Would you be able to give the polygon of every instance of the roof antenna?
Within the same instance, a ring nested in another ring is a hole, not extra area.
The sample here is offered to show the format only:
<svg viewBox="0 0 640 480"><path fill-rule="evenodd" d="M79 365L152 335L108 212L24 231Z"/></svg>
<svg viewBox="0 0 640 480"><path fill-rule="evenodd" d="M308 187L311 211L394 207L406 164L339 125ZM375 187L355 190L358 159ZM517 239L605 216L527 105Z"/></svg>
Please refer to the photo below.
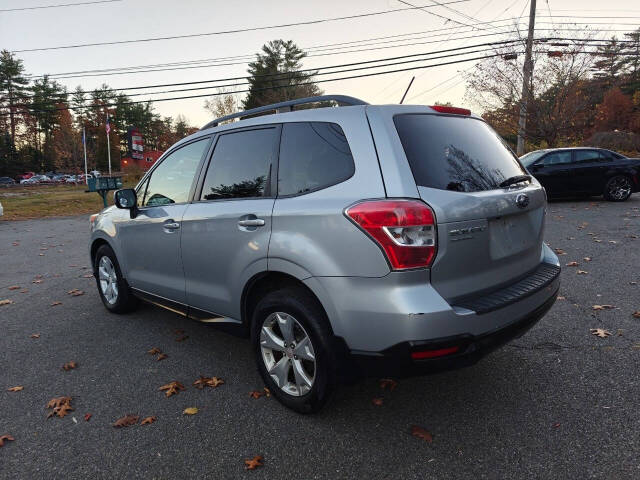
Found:
<svg viewBox="0 0 640 480"><path fill-rule="evenodd" d="M403 104L403 102L412 84L415 79L415 76L413 76L409 83L409 84L403 95L401 100L399 103L399 104Z"/></svg>

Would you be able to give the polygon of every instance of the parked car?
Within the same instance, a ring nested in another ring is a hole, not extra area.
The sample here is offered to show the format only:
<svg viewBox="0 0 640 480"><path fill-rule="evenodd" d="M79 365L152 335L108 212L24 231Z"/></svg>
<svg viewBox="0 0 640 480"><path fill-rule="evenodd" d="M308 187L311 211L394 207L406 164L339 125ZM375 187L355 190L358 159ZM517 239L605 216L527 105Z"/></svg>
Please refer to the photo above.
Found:
<svg viewBox="0 0 640 480"><path fill-rule="evenodd" d="M15 180L9 177L0 177L0 185L12 185L16 183Z"/></svg>
<svg viewBox="0 0 640 480"><path fill-rule="evenodd" d="M537 178L551 197L575 196L584 195L603 195L608 201L626 201L633 192L638 192L640 188L640 159L630 159L618 153L606 149L582 147L538 150L528 153L520 157L520 161L531 174Z"/></svg>
<svg viewBox="0 0 640 480"><path fill-rule="evenodd" d="M0 216L3 216L3 207L0 201Z"/></svg>
<svg viewBox="0 0 640 480"><path fill-rule="evenodd" d="M30 178L36 174L33 172L26 172L21 175L19 175L18 174L17 181L21 182L21 180L25 180Z"/></svg>
<svg viewBox="0 0 640 480"><path fill-rule="evenodd" d="M20 182L22 184L33 184L46 183L51 181L51 180L48 176L44 175L35 175L27 179Z"/></svg>
<svg viewBox="0 0 640 480"><path fill-rule="evenodd" d="M217 119L170 148L150 169L135 188L116 191L114 205L91 217L90 255L100 297L107 310L118 313L134 310L140 297L199 321L221 325L250 337L260 374L274 397L299 413L318 411L339 381L353 374L409 376L469 365L534 325L556 301L560 269L557 257L543 242L545 194L539 183L525 172L515 156L481 118L464 109L446 106L371 105L348 96L321 96L262 107ZM286 111L303 104L333 101L348 106L309 109L259 116L265 113ZM223 125L219 124L243 116L253 117Z"/></svg>

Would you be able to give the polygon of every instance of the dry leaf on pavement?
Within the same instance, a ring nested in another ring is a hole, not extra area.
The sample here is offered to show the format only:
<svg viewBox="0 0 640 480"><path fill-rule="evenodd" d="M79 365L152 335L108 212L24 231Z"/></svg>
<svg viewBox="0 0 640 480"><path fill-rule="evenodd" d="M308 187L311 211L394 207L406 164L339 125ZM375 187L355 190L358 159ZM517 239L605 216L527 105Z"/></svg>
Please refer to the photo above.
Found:
<svg viewBox="0 0 640 480"><path fill-rule="evenodd" d="M602 310L613 309L616 307L613 305L594 305L592 306L593 310Z"/></svg>
<svg viewBox="0 0 640 480"><path fill-rule="evenodd" d="M165 392L166 397L169 397L173 395L177 394L181 391L183 391L187 389L180 383L176 381L173 381L168 384L162 386L158 389Z"/></svg>
<svg viewBox="0 0 640 480"><path fill-rule="evenodd" d="M383 404L383 398L373 398L372 400L372 404L376 406L382 406Z"/></svg>
<svg viewBox="0 0 640 480"><path fill-rule="evenodd" d="M64 396L60 396L62 397L56 397L50 400L47 404L45 408L49 409L59 407L65 404L69 404L70 405L72 398L73 397Z"/></svg>
<svg viewBox="0 0 640 480"><path fill-rule="evenodd" d="M57 416L61 418L65 416L70 412L74 410L68 403L66 403L56 407L55 406L49 414L48 414L47 418L49 418L53 416Z"/></svg>
<svg viewBox="0 0 640 480"><path fill-rule="evenodd" d="M35 333L30 335L30 338L35 339L36 339L40 338L40 334L39 333Z"/></svg>
<svg viewBox="0 0 640 480"><path fill-rule="evenodd" d="M74 296L79 296L84 295L84 291L75 288L67 292L69 295Z"/></svg>
<svg viewBox="0 0 640 480"><path fill-rule="evenodd" d="M57 306L62 304L62 302L58 301L54 301L52 304L51 302L51 306Z"/></svg>
<svg viewBox="0 0 640 480"><path fill-rule="evenodd" d="M640 310L633 312L632 315L634 318L640 318Z"/></svg>
<svg viewBox="0 0 640 480"><path fill-rule="evenodd" d="M190 337L186 335L183 335L175 339L176 342L180 342L184 341Z"/></svg>
<svg viewBox="0 0 640 480"><path fill-rule="evenodd" d="M160 361L164 359L168 358L168 355L164 353L162 353L157 356L156 361Z"/></svg>
<svg viewBox="0 0 640 480"><path fill-rule="evenodd" d="M14 441L14 437L13 437L10 435L3 435L1 436L0 437L0 447L3 447L5 441Z"/></svg>
<svg viewBox="0 0 640 480"><path fill-rule="evenodd" d="M11 392L17 392L22 390L25 388L22 386L14 386L16 387L12 387L8 388L8 391Z"/></svg>
<svg viewBox="0 0 640 480"><path fill-rule="evenodd" d="M249 396L255 399L257 399L263 396L264 394L264 392L256 391L250 391L249 394Z"/></svg>
<svg viewBox="0 0 640 480"><path fill-rule="evenodd" d="M3 300L0 300L0 306L2 306L12 304L14 303L13 300L7 299Z"/></svg>
<svg viewBox="0 0 640 480"><path fill-rule="evenodd" d="M586 262L589 262L593 259L590 257L585 257L582 259Z"/></svg>
<svg viewBox="0 0 640 480"><path fill-rule="evenodd" d="M206 386L213 388L215 388L225 383L221 378L215 377L209 377L199 376L201 377L197 380L192 383L197 389L202 389Z"/></svg>
<svg viewBox="0 0 640 480"><path fill-rule="evenodd" d="M392 379L381 379L379 383L381 389L386 389L388 387L389 391L393 391L396 387L398 384L398 382Z"/></svg>
<svg viewBox="0 0 640 480"><path fill-rule="evenodd" d="M554 250L557 255L566 255L566 253L563 249L557 248Z"/></svg>
<svg viewBox="0 0 640 480"><path fill-rule="evenodd" d="M183 414L190 415L194 415L198 413L198 408L196 407L189 407L184 409Z"/></svg>
<svg viewBox="0 0 640 480"><path fill-rule="evenodd" d="M84 415L84 420L88 422L91 419L92 415L91 413L88 413Z"/></svg>
<svg viewBox="0 0 640 480"><path fill-rule="evenodd" d="M74 361L69 361L71 362L66 362L62 367L63 370L68 371L74 369L78 366L76 362Z"/></svg>
<svg viewBox="0 0 640 480"><path fill-rule="evenodd" d="M143 425L151 424L157 420L157 417L155 416L148 416L143 419L140 424Z"/></svg>
<svg viewBox="0 0 640 480"><path fill-rule="evenodd" d="M17 285L12 285L14 286L9 286L8 289L11 290L17 290L21 288L21 287Z"/></svg>
<svg viewBox="0 0 640 480"><path fill-rule="evenodd" d="M139 417L140 416L129 414L122 417L120 418L113 423L112 426L116 428L126 427L137 424Z"/></svg>
<svg viewBox="0 0 640 480"><path fill-rule="evenodd" d="M247 460L245 460L246 468L247 470L251 470L255 469L260 466L263 466L263 457L261 456L255 456L254 458Z"/></svg>
<svg viewBox="0 0 640 480"><path fill-rule="evenodd" d="M601 338L605 338L611 335L611 332L608 331L604 329L598 328L594 329L590 329L590 333Z"/></svg>
<svg viewBox="0 0 640 480"><path fill-rule="evenodd" d="M578 262L574 261L567 263L566 266L571 267L577 267L579 265Z"/></svg>
<svg viewBox="0 0 640 480"><path fill-rule="evenodd" d="M583 270L577 270L577 274L579 275L583 275L588 274L588 272Z"/></svg>
<svg viewBox="0 0 640 480"><path fill-rule="evenodd" d="M415 425L411 427L411 435L415 436L424 440L429 443L432 443L433 439L432 435L428 431L421 427Z"/></svg>
<svg viewBox="0 0 640 480"><path fill-rule="evenodd" d="M162 352L161 350L156 347L154 347L147 351L148 354L152 355L161 354Z"/></svg>

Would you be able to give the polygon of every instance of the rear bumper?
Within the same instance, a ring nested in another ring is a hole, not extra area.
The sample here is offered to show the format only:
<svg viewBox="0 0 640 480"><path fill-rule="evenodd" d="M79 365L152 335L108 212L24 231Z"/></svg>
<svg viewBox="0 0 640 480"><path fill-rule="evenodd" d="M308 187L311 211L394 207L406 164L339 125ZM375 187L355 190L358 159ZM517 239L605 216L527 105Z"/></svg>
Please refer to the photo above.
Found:
<svg viewBox="0 0 640 480"><path fill-rule="evenodd" d="M555 302L558 292L557 287L550 297L541 305L532 312L508 324L480 335L462 334L444 338L416 341L408 341L397 344L381 352L351 351L351 356L354 361L358 371L368 376L390 376L399 378L422 375L470 366L478 362L481 358L515 338L519 338L538 322L547 312ZM458 348L457 352L442 357L417 360L412 359L411 352L452 349Z"/></svg>

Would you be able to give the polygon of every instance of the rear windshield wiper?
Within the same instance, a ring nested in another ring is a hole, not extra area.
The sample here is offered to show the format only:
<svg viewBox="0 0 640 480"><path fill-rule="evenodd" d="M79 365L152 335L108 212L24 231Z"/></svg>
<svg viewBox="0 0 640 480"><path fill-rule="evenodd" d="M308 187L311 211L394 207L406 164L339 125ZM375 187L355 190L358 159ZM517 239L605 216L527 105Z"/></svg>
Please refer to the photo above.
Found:
<svg viewBox="0 0 640 480"><path fill-rule="evenodd" d="M529 181L530 182L532 178L530 175L516 175L505 180L499 184L499 187L503 188L518 183L525 181Z"/></svg>

